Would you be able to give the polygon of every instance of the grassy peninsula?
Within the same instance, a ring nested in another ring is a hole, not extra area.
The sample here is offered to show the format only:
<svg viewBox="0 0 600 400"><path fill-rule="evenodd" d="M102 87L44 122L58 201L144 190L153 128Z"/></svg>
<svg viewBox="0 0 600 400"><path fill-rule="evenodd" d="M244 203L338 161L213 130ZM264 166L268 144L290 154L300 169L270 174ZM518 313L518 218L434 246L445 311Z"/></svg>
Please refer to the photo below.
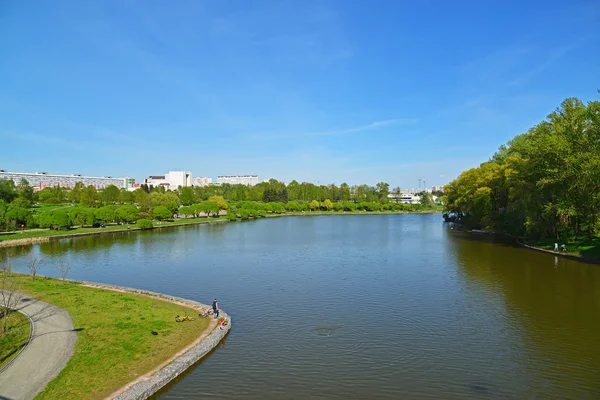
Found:
<svg viewBox="0 0 600 400"><path fill-rule="evenodd" d="M135 379L151 371L193 342L201 335L215 326L211 318L196 318L192 321L175 322L175 315L188 315L197 317L198 311L190 307L172 303L155 297L90 287L74 282L41 277L34 280L29 276L14 273L11 277L20 291L35 298L55 305L68 311L78 332L74 355L63 370L36 398L43 399L99 399L104 398Z"/></svg>

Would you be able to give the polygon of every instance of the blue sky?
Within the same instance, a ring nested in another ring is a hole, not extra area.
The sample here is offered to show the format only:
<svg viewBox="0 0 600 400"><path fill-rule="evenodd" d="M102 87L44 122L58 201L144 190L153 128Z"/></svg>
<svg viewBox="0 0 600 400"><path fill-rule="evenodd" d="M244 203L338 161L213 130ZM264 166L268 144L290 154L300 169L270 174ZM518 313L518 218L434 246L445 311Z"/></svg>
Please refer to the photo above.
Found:
<svg viewBox="0 0 600 400"><path fill-rule="evenodd" d="M327 1L101 1L7 1L0 2L0 168L8 170L144 177L178 169L191 170L195 176L257 174L261 177L328 183L373 184L382 180L406 188L418 186L418 177L431 184L443 184L490 157L500 145L540 121L566 97L575 96L585 101L600 99L600 4L596 1Z"/></svg>

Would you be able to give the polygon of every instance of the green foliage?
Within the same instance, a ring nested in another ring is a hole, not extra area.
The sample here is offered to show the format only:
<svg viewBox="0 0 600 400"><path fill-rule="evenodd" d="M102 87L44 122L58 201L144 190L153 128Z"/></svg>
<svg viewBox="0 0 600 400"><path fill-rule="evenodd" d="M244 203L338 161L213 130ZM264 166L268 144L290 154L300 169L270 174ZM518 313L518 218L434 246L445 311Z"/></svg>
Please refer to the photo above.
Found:
<svg viewBox="0 0 600 400"><path fill-rule="evenodd" d="M138 228L143 229L141 230L151 229L153 228L153 224L151 220L149 219L139 219L136 224Z"/></svg>
<svg viewBox="0 0 600 400"><path fill-rule="evenodd" d="M67 211L59 209L54 210L43 212L39 215L39 224L41 228L48 228L57 230L70 228L72 224L72 220Z"/></svg>
<svg viewBox="0 0 600 400"><path fill-rule="evenodd" d="M89 208L83 207L76 207L68 210L68 213L71 219L73 225L78 226L92 225L96 219L95 215L94 210Z"/></svg>
<svg viewBox="0 0 600 400"><path fill-rule="evenodd" d="M191 187L183 187L179 188L179 194L180 200L183 205L189 206L195 203L196 199L196 193L195 193L193 188Z"/></svg>
<svg viewBox="0 0 600 400"><path fill-rule="evenodd" d="M193 206L183 206L179 208L178 213L181 216L187 217L196 215L195 214L195 210Z"/></svg>
<svg viewBox="0 0 600 400"><path fill-rule="evenodd" d="M227 213L226 217L229 221L233 222L237 220L237 215L234 213L231 212Z"/></svg>
<svg viewBox="0 0 600 400"><path fill-rule="evenodd" d="M469 227L481 228L534 238L552 238L556 240L573 239L583 236L591 238L598 234L598 216L600 209L600 102L590 102L586 105L577 99L571 98L565 100L557 110L527 132L514 138L506 145L501 147L491 160L463 173L445 188L445 202L444 209L448 218L457 220Z"/></svg>
<svg viewBox="0 0 600 400"><path fill-rule="evenodd" d="M80 195L80 201L81 205L89 207L94 207L99 204L100 200L100 196L97 191L95 187L90 185L83 189Z"/></svg>
<svg viewBox="0 0 600 400"><path fill-rule="evenodd" d="M331 211L333 208L333 204L330 199L326 199L321 206L321 210L322 209L326 211Z"/></svg>
<svg viewBox="0 0 600 400"><path fill-rule="evenodd" d="M107 223L109 222L113 222L115 219L116 213L114 208L110 206L103 206L105 207L98 208L94 213L96 220Z"/></svg>
<svg viewBox="0 0 600 400"><path fill-rule="evenodd" d="M17 225L25 224L30 214L30 210L18 206L13 204L9 205L7 210L5 214L5 218L15 221Z"/></svg>
<svg viewBox="0 0 600 400"><path fill-rule="evenodd" d="M153 214L154 218L160 221L165 220L172 219L173 217L173 213L165 206L158 206L153 209Z"/></svg>
<svg viewBox="0 0 600 400"><path fill-rule="evenodd" d="M115 217L118 222L131 222L135 221L139 218L140 214L140 210L134 205L124 205L117 208L115 212Z"/></svg>
<svg viewBox="0 0 600 400"><path fill-rule="evenodd" d="M12 180L4 179L0 179L0 199L7 203L11 203L18 195L14 182Z"/></svg>
<svg viewBox="0 0 600 400"><path fill-rule="evenodd" d="M102 204L107 205L114 204L120 201L121 195L119 188L118 188L114 185L109 185L100 192L100 196L102 203Z"/></svg>

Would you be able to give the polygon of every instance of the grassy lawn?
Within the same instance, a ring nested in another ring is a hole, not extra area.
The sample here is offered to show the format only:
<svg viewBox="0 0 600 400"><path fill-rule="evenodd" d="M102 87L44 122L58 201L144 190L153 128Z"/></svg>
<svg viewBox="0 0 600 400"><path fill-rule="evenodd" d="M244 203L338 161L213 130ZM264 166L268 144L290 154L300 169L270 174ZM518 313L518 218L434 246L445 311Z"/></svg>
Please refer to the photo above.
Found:
<svg viewBox="0 0 600 400"><path fill-rule="evenodd" d="M19 233L8 235L0 235L0 241L31 238L81 234L88 233L101 233L119 231L126 231L129 225L132 229L136 228L136 224L124 224L120 225L108 225L103 228L93 228L89 227L58 231L49 229L43 230L26 231L23 234ZM224 217L220 217L216 218L195 218L181 219L173 221L153 222L155 227L173 226L191 224L206 223L218 221L227 219Z"/></svg>
<svg viewBox="0 0 600 400"><path fill-rule="evenodd" d="M600 260L600 237L595 237L590 240L586 238L581 238L576 240L572 240L565 243L568 254L587 258ZM548 239L547 240L533 241L528 241L527 244L549 250L553 250L556 240ZM564 242L558 242L560 247Z"/></svg>
<svg viewBox="0 0 600 400"><path fill-rule="evenodd" d="M37 278L34 282L29 275L13 275L18 280L19 290L35 298L55 305L68 311L78 332L74 355L67 365L36 399L101 399L138 377L152 370L194 341L209 326L210 318L196 318L192 321L175 322L175 315L187 315L197 317L198 312L193 309L146 296L87 287L76 283L47 278ZM159 333L153 336L152 331Z"/></svg>
<svg viewBox="0 0 600 400"><path fill-rule="evenodd" d="M30 331L30 324L28 318L18 312L11 312L8 317L7 333L0 338L0 369L10 362L18 353L21 348L27 343ZM0 315L4 315L5 308L0 307ZM0 328L3 320L0 317Z"/></svg>

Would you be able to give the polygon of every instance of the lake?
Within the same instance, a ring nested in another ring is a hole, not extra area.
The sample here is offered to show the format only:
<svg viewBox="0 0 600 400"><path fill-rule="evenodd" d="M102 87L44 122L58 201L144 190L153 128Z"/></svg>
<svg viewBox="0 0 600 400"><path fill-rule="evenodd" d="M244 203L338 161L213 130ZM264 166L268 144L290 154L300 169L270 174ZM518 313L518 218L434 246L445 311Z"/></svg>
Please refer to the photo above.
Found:
<svg viewBox="0 0 600 400"><path fill-rule="evenodd" d="M233 328L225 342L210 355L156 395L154 399L304 399L428 399L600 399L600 266L576 262L525 249L480 235L455 231L437 214L406 214L402 215L347 215L286 217L236 223L205 225L166 229L161 232L133 232L69 239L10 250L16 269L22 272L27 252L41 253L49 259L39 273L57 276L49 266L53 257L66 257L74 266L68 277L133 287L189 298L208 304L216 297L221 307L233 317Z"/></svg>

